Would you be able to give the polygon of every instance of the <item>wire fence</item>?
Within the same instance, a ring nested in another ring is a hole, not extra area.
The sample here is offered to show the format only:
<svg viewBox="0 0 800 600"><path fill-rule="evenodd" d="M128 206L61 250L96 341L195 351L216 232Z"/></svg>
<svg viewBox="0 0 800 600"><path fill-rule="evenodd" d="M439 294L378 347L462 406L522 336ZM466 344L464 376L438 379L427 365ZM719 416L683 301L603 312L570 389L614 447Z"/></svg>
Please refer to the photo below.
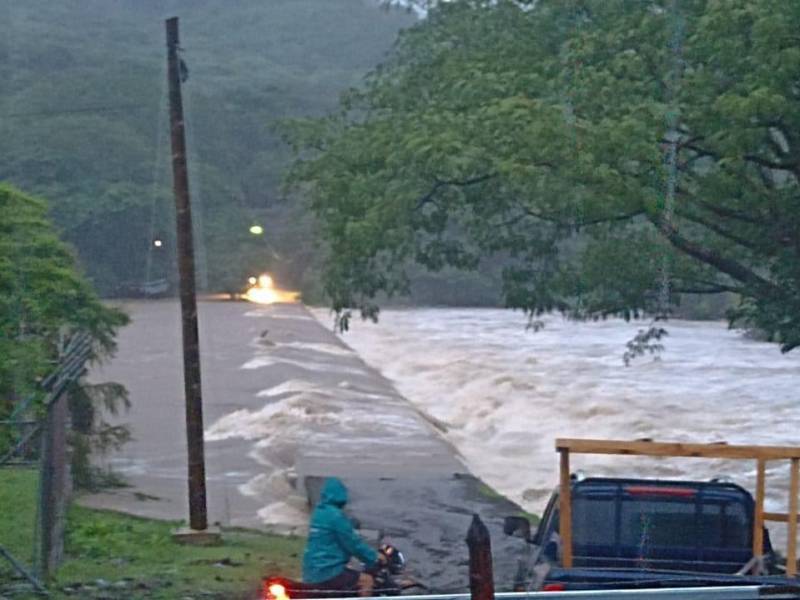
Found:
<svg viewBox="0 0 800 600"><path fill-rule="evenodd" d="M19 583L30 586L43 595L47 593L43 583L59 564L63 556L66 511L71 490L68 444L69 421L69 389L84 373L92 351L90 336L78 334L71 337L65 345L56 368L39 385L44 398L40 403L34 395L18 401L9 418L0 422L0 427L10 430L11 443L0 458L0 467L5 475L12 469L18 470L18 474L33 469L38 476L33 523L18 522L18 531L30 527L30 551L20 550L20 545L25 545L25 536L15 532L13 548L0 536L0 561L8 564ZM17 506L20 515L26 515L25 506Z"/></svg>

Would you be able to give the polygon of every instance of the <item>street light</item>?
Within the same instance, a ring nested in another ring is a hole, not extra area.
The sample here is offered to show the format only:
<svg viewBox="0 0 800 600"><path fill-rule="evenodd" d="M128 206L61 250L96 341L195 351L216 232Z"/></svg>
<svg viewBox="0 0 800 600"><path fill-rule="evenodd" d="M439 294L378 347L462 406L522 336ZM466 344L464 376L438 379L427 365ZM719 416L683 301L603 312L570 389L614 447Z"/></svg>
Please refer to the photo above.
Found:
<svg viewBox="0 0 800 600"><path fill-rule="evenodd" d="M163 244L162 240L160 239L157 239L153 240L153 246L157 248L161 248Z"/></svg>
<svg viewBox="0 0 800 600"><path fill-rule="evenodd" d="M262 226L257 224L253 224L255 225L250 226L249 231L251 234L256 235L261 235L265 232Z"/></svg>

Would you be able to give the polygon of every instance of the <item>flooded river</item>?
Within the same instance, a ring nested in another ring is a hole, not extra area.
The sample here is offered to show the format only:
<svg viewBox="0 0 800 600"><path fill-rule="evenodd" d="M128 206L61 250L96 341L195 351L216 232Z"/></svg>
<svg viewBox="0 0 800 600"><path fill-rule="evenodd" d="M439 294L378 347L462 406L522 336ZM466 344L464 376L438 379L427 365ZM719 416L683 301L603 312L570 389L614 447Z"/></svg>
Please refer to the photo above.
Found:
<svg viewBox="0 0 800 600"><path fill-rule="evenodd" d="M725 323L670 321L664 350L658 358L642 357L626 367L622 359L626 343L645 325L615 320L593 323L573 323L554 316L545 320L545 329L535 332L526 329L527 318L519 312L488 309L411 309L382 311L379 325L355 320L342 339L368 363L394 382L399 392L446 429L446 437L458 448L472 471L488 483L532 511L539 511L557 480L555 437L582 437L798 445L800 353L781 354L776 345L754 341L727 329ZM655 459L577 456L573 465L590 475L628 475L699 478L726 477L752 488L756 465L742 462L692 459ZM767 510L785 511L788 486L788 464L769 464ZM321 308L314 315L330 327L331 317Z"/></svg>

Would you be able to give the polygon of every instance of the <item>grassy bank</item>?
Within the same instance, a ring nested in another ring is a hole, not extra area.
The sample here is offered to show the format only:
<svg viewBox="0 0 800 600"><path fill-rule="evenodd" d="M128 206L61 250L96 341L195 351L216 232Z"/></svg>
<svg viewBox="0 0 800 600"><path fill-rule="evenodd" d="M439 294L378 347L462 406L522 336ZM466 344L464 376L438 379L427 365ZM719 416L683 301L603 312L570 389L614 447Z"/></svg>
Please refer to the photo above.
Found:
<svg viewBox="0 0 800 600"><path fill-rule="evenodd" d="M34 469L11 467L0 468L0 544L17 559L27 566L32 563L34 548L34 530L36 514L38 481L38 471ZM13 572L9 564L5 560L0 560L0 591L2 587L2 583L9 580Z"/></svg>
<svg viewBox="0 0 800 600"><path fill-rule="evenodd" d="M299 569L299 557L304 542L302 538L275 536L241 530L223 531L223 545L211 547L178 546L169 535L180 524L142 519L116 513L72 506L68 517L65 561L48 586L54 598L107 599L249 599L254 597L262 576L269 573L296 575ZM37 476L35 471L0 469L0 528L0 543L29 566L32 553ZM0 597L5 584L9 584L11 572L6 565L0 565Z"/></svg>
<svg viewBox="0 0 800 600"><path fill-rule="evenodd" d="M261 579L266 573L296 574L303 543L301 538L273 536L247 531L224 531L222 545L213 547L182 546L173 542L170 533L179 524L140 519L109 512L92 510L76 506L71 509L68 525L67 557L54 582L64 597L97 598L251 598Z"/></svg>

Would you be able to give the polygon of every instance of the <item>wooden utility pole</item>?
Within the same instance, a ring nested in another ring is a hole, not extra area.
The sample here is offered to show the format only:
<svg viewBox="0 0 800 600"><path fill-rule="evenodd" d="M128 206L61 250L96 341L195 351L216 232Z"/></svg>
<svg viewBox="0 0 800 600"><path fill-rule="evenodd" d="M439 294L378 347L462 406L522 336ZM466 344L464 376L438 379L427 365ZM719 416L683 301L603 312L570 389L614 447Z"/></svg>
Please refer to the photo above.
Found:
<svg viewBox="0 0 800 600"><path fill-rule="evenodd" d="M179 45L178 20L177 17L166 20L166 32L168 55L168 73L173 179L173 185L176 209L177 248L180 284L187 443L188 449L188 477L190 528L199 531L207 530L207 516L201 382L194 260L184 121L181 90L181 67L178 53Z"/></svg>
<svg viewBox="0 0 800 600"><path fill-rule="evenodd" d="M490 535L488 530L478 515L474 514L466 539L469 550L469 571L471 600L494 600L493 568Z"/></svg>

